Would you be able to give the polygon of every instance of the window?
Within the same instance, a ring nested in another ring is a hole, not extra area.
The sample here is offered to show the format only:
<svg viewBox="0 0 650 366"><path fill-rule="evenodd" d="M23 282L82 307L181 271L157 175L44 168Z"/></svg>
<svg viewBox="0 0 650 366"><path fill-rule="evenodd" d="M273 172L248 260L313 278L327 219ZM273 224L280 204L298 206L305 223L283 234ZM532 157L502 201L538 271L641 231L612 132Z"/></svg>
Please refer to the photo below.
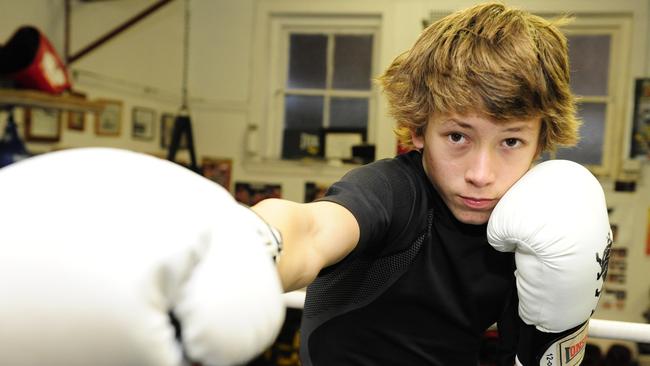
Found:
<svg viewBox="0 0 650 366"><path fill-rule="evenodd" d="M272 22L274 44L271 49L272 65L270 69L275 75L271 83L271 94L272 100L268 134L271 157L286 159L298 159L306 157L323 158L325 154L325 135L332 131L339 133L349 132L367 138L371 137L375 105L373 78L376 74L376 52L378 21L372 18L275 17Z"/></svg>
<svg viewBox="0 0 650 366"><path fill-rule="evenodd" d="M578 113L583 123L581 127L581 140L575 148L561 149L557 152L557 158L573 160L589 166L603 166L606 148L605 143L607 112L612 106L608 84L612 35L607 33L601 34L587 34L569 31L567 35L569 46L569 57L571 65L571 88L574 94L579 95Z"/></svg>
<svg viewBox="0 0 650 366"><path fill-rule="evenodd" d="M571 90L579 97L578 112L583 123L580 130L581 140L576 147L559 149L553 157L572 160L587 166L597 175L613 175L620 163L623 152L621 141L625 122L625 109L623 105L628 78L625 67L629 34L627 19L623 17L602 17L576 15L576 21L564 29L568 39L571 70Z"/></svg>

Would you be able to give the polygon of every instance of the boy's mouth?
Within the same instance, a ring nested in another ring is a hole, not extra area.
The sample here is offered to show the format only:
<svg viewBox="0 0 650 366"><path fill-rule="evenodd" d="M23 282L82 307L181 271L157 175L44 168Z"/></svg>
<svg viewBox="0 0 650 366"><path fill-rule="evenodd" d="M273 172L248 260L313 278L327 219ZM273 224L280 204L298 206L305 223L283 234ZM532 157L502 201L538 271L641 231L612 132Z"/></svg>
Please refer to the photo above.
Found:
<svg viewBox="0 0 650 366"><path fill-rule="evenodd" d="M485 210L494 208L498 200L494 199L460 196L463 205L469 208L477 210Z"/></svg>

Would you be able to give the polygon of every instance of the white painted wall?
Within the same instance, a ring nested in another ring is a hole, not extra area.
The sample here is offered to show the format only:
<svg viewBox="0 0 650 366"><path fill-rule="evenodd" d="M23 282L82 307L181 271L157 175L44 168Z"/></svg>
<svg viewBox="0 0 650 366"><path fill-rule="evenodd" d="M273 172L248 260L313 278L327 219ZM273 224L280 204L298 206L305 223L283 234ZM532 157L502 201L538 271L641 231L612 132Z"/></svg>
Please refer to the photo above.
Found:
<svg viewBox="0 0 650 366"><path fill-rule="evenodd" d="M420 22L430 11L448 12L470 5L475 1L373 0L192 0L191 5L189 84L190 107L198 156L228 157L234 160L233 181L244 181L282 183L285 198L302 201L304 181L332 182L347 169L280 164L273 165L245 162L246 125L263 123L265 115L264 84L266 60L260 58L260 49L266 47L264 36L268 30L264 18L268 12L301 13L374 13L382 18L380 57L381 68L387 66L393 57L410 46L421 30ZM177 112L181 101L184 1L178 0L170 4L71 66L72 72L78 71L74 87L94 98L112 98L124 101L122 137L95 137L90 117L83 133L65 130L59 144L28 144L32 151L78 146L113 146L153 153L164 154L157 140L149 142L134 141L130 136L131 107L136 106L152 107L159 112ZM619 245L627 247L629 252L628 298L624 310L598 310L596 317L641 322L641 314L650 304L650 257L645 252L650 200L650 167L646 162L635 193L613 193L613 182L603 180L610 204L616 208L611 219L620 226ZM650 76L650 3L645 0L519 0L508 2L537 12L629 13L633 15L633 35L630 62L631 77ZM73 53L155 1L151 0L115 0L92 3L73 2L71 49ZM20 24L38 25L62 55L64 41L63 0L0 0L0 43L4 42ZM379 105L379 121L376 131L378 158L393 154L395 144L391 131L392 122L386 116L386 106L382 101ZM86 72L97 73L102 78L90 77ZM1 127L5 116L0 116Z"/></svg>

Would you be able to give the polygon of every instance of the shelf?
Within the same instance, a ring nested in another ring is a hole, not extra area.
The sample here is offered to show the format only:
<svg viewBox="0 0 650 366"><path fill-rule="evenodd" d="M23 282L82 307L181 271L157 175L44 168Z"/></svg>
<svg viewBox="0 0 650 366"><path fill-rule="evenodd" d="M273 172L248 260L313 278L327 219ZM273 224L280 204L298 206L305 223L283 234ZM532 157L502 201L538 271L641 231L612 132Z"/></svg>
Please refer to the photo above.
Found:
<svg viewBox="0 0 650 366"><path fill-rule="evenodd" d="M361 165L358 164L349 164L338 161L298 160L264 159L255 160L250 158L243 161L243 166L246 170L256 173L277 174L282 176L311 177L317 176L330 178L330 180L337 180L349 171Z"/></svg>
<svg viewBox="0 0 650 366"><path fill-rule="evenodd" d="M76 111L89 112L99 112L104 108L102 103L89 101L81 97L63 94L61 95L54 95L34 90L4 89L0 89L0 107L11 106L51 108L55 109Z"/></svg>

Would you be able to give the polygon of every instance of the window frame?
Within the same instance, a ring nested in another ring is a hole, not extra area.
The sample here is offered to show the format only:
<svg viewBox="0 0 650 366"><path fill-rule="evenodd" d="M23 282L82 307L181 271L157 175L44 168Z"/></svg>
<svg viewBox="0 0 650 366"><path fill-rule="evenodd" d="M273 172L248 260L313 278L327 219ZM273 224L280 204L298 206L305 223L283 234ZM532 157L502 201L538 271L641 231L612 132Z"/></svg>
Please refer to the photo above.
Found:
<svg viewBox="0 0 650 366"><path fill-rule="evenodd" d="M260 129L259 137L264 145L260 152L262 158L281 161L282 151L282 138L284 126L284 99L287 94L294 95L326 95L330 97L357 97L368 98L368 108L367 137L369 143L374 143L378 109L378 94L376 85L371 82L369 91L351 90L333 90L329 84L323 89L289 89L286 85L289 62L289 39L291 33L309 34L327 34L330 38L335 34L372 34L371 76L375 76L379 69L379 52L381 19L376 16L354 16L334 15L330 16L282 15L271 15L269 41L269 83L267 93L268 103L265 111L266 119ZM332 73L332 50L328 50L327 74L329 78ZM323 121L329 121L329 98L325 98ZM328 48L332 49L333 43L328 38Z"/></svg>
<svg viewBox="0 0 650 366"><path fill-rule="evenodd" d="M562 27L562 31L568 36L575 35L605 35L610 36L610 41L607 95L578 95L578 104L591 103L605 104L605 110L604 133L601 151L602 157L601 164L584 164L593 174L600 176L616 176L627 154L623 151L628 142L623 141L628 123L628 113L626 101L629 100L629 85L631 78L629 74L631 38L631 16L612 14L591 14L575 13L575 18L571 23ZM553 159L555 154L550 154ZM549 19L553 16L545 16Z"/></svg>

